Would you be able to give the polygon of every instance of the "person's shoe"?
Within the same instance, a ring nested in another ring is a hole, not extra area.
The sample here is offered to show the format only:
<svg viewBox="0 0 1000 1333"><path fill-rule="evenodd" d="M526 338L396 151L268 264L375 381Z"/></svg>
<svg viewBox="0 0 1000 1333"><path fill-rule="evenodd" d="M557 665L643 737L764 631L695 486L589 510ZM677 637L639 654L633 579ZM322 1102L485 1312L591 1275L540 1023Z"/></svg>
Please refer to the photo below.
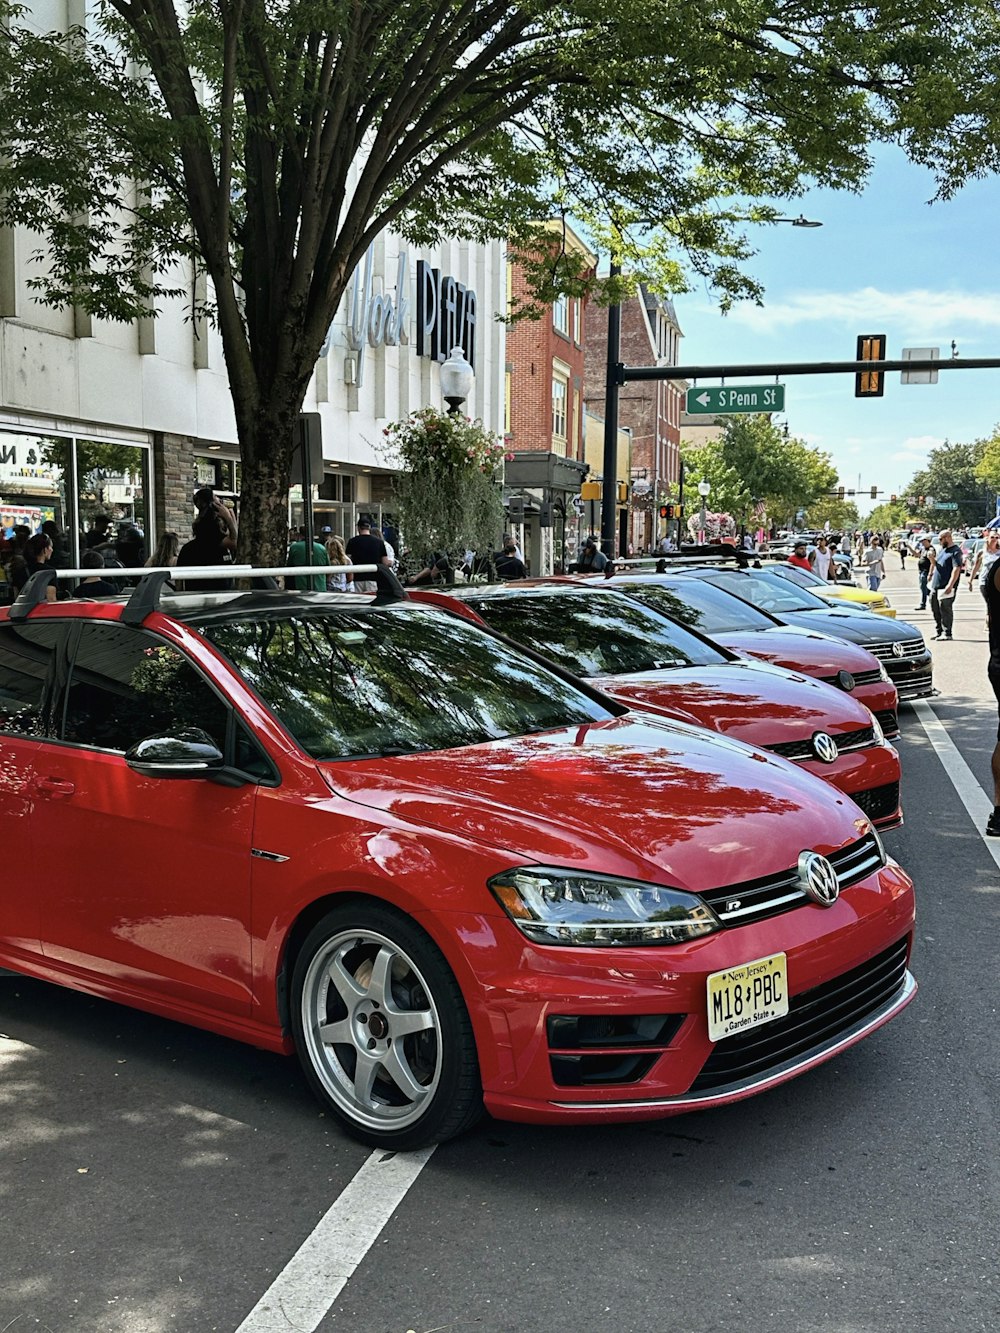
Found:
<svg viewBox="0 0 1000 1333"><path fill-rule="evenodd" d="M987 836L1000 837L1000 807L995 807L987 822L985 832Z"/></svg>
<svg viewBox="0 0 1000 1333"><path fill-rule="evenodd" d="M943 638L943 631L938 631L933 636L934 640L939 640Z"/></svg>
<svg viewBox="0 0 1000 1333"><path fill-rule="evenodd" d="M952 640L953 636L951 633L944 633L943 638L946 640ZM938 636L939 638L943 636Z"/></svg>

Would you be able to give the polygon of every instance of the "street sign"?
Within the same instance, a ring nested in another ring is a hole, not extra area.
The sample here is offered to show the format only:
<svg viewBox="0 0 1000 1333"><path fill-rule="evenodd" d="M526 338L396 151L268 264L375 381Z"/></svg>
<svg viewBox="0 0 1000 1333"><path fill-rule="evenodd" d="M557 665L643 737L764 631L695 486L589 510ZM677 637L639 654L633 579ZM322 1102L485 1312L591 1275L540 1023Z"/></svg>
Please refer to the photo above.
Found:
<svg viewBox="0 0 1000 1333"><path fill-rule="evenodd" d="M689 387L686 397L686 410L688 414L713 416L727 414L784 412L785 386L776 384L766 385L718 386L707 388Z"/></svg>
<svg viewBox="0 0 1000 1333"><path fill-rule="evenodd" d="M958 502L939 501L935 501L932 507L936 510L945 510L949 511L958 509Z"/></svg>
<svg viewBox="0 0 1000 1333"><path fill-rule="evenodd" d="M938 370L904 370L901 375L901 384L936 384L938 380ZM940 356L940 348L903 348L902 353L903 360L938 360Z"/></svg>

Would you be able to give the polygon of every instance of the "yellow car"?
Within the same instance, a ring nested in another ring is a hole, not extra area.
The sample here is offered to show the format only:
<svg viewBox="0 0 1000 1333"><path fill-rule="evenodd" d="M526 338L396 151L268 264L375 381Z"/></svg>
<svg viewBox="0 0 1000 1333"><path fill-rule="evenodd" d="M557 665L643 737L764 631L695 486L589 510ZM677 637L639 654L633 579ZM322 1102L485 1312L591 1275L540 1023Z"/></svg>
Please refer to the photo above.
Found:
<svg viewBox="0 0 1000 1333"><path fill-rule="evenodd" d="M786 563L767 565L767 569L795 584L834 602L845 601L860 609L891 618L896 618L896 611L883 593L859 588L853 584L834 583L822 579L814 573Z"/></svg>

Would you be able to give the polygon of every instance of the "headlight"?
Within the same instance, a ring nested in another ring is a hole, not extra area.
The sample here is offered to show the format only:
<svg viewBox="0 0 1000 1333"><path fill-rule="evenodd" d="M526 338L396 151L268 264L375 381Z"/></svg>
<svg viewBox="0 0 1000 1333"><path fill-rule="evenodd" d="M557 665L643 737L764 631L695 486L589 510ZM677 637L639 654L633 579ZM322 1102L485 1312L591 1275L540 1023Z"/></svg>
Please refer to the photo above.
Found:
<svg viewBox="0 0 1000 1333"><path fill-rule="evenodd" d="M885 743L885 738L884 733L878 720L874 713L871 713L872 725L874 736L874 744L881 745Z"/></svg>
<svg viewBox="0 0 1000 1333"><path fill-rule="evenodd" d="M677 944L711 933L721 927L716 915L695 895L675 889L641 882L544 867L530 867L503 872L488 881L491 890L520 931L535 943L554 945L595 946L660 945Z"/></svg>
<svg viewBox="0 0 1000 1333"><path fill-rule="evenodd" d="M883 603L886 608L891 608L891 601L883 594Z"/></svg>
<svg viewBox="0 0 1000 1333"><path fill-rule="evenodd" d="M877 845L881 860L881 865L884 866L887 864L888 858L880 835L877 829L872 824L871 832Z"/></svg>
<svg viewBox="0 0 1000 1333"><path fill-rule="evenodd" d="M879 667L880 679L885 683L892 683L892 679L888 672L884 663L879 661Z"/></svg>

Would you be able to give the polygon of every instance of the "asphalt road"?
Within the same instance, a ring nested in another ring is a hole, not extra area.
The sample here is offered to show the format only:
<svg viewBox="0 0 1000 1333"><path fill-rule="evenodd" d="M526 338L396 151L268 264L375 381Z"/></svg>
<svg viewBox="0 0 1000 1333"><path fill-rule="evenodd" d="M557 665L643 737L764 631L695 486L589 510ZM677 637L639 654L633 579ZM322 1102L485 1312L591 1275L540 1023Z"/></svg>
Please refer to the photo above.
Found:
<svg viewBox="0 0 1000 1333"><path fill-rule="evenodd" d="M351 1331L355 1333L507 1333L511 1330L850 1333L972 1333L1000 1328L1000 1165L996 1126L1000 1095L996 946L1000 923L1000 869L952 779L967 763L985 791L998 714L985 678L985 633L978 593L963 592L956 610L956 639L934 649L939 696L931 705L954 749L911 708L903 711L904 827L886 839L918 884L917 999L904 1014L865 1043L794 1083L736 1107L631 1128L539 1129L487 1121L468 1137L435 1150L381 1226L388 1164L345 1138L314 1103L294 1063L119 1007L18 978L0 978L0 1333L162 1333ZM913 565L886 585L901 614L931 631L929 616L915 613ZM298 1307L282 1287L267 1313L251 1313L298 1252ZM30 891L31 867L9 868Z"/></svg>

